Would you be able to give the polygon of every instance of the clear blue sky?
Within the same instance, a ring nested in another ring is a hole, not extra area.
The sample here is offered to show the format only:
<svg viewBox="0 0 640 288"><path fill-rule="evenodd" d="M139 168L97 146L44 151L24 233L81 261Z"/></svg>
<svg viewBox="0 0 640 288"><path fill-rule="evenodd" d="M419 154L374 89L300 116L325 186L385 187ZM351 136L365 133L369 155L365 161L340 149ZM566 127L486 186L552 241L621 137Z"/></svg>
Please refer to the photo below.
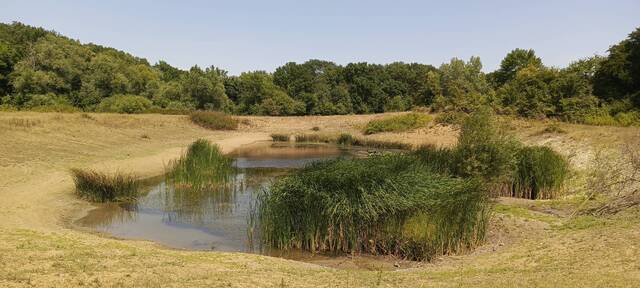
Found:
<svg viewBox="0 0 640 288"><path fill-rule="evenodd" d="M361 61L387 63L395 61L416 62L438 65L454 57L467 59L471 56L480 56L487 72L495 69L506 53L514 48L533 48L548 66L565 66L571 61L595 54L604 54L609 46L621 40L636 27L640 26L640 0L601 1L578 0L534 1L332 1L242 1L50 1L0 0L0 22L18 21L55 30L72 38L117 48L148 59L153 63L161 59L181 68L215 65L236 74L250 70L272 70L288 61L302 62L308 59L324 59L342 64Z"/></svg>

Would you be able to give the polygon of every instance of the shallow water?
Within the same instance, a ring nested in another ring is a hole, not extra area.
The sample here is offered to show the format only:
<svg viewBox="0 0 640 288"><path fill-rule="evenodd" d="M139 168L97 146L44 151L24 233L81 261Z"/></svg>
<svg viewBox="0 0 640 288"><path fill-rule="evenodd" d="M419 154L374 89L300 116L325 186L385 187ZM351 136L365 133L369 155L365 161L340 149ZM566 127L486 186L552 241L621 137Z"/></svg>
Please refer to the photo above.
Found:
<svg viewBox="0 0 640 288"><path fill-rule="evenodd" d="M230 155L235 159L234 164L237 168L230 184L211 191L191 193L184 193L182 189L175 189L170 182L160 181L150 186L135 204L107 204L91 211L84 217L78 220L77 224L122 238L151 240L170 247L194 250L210 250L263 253L272 255L278 251L267 252L258 245L259 239L249 240L249 216L256 197L263 189L267 189L274 179L287 174L312 162L339 157L353 157L364 152L332 145L318 144L305 144L273 143L269 142L245 146ZM298 254L295 258L303 257Z"/></svg>

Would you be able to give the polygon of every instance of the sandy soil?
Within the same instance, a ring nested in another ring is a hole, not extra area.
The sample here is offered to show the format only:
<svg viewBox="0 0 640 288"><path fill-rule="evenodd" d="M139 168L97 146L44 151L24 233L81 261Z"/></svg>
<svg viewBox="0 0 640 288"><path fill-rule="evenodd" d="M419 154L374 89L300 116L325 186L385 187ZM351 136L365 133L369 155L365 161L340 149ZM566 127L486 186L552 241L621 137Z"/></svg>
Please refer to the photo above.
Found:
<svg viewBox="0 0 640 288"><path fill-rule="evenodd" d="M374 287L469 286L482 287L511 286L615 286L624 287L640 281L640 250L636 246L640 237L639 213L625 214L604 220L566 219L558 216L540 215L507 201L493 223L488 244L468 255L443 257L437 261L397 272L334 269L311 264L251 254L170 250L146 241L117 240L68 228L70 221L93 206L75 197L68 170L75 167L92 168L103 171L128 171L142 177L160 175L168 161L176 157L195 139L206 138L218 143L226 152L245 144L268 139L270 133L311 133L312 127L320 127L319 133L358 133L368 120L385 115L310 117L243 117L249 122L233 132L214 132L192 125L185 116L33 113L0 113L0 287L122 286L161 287L203 286L212 287ZM577 169L586 169L595 147L611 145L639 135L636 128L591 127L563 124L567 134L539 134L547 123L516 121L512 130L526 142L549 145L569 156ZM458 133L455 128L435 125L407 133L386 133L370 136L377 139L391 139L416 145L428 143L445 146L454 144ZM344 266L354 268L365 266L354 263Z"/></svg>

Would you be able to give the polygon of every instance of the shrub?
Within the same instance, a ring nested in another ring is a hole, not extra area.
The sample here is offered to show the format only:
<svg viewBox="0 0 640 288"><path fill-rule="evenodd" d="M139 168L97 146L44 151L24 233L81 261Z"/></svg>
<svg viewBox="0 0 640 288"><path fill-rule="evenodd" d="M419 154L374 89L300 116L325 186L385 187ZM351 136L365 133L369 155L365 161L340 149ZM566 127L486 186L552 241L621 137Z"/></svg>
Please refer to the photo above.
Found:
<svg viewBox="0 0 640 288"><path fill-rule="evenodd" d="M454 111L450 111L448 112L444 112L437 115L434 121L439 124L452 125L462 125L468 116L468 114L463 112Z"/></svg>
<svg viewBox="0 0 640 288"><path fill-rule="evenodd" d="M109 175L91 170L72 169L71 171L74 181L77 193L84 198L97 202L118 201L129 201L134 200L137 195L138 190L140 186L140 182L132 175L117 173L114 175Z"/></svg>
<svg viewBox="0 0 640 288"><path fill-rule="evenodd" d="M343 134L340 134L337 140L337 144L344 145L352 145L354 142L354 138L351 134L345 133L341 133Z"/></svg>
<svg viewBox="0 0 640 288"><path fill-rule="evenodd" d="M146 110L152 107L152 101L142 96L132 95L116 95L108 98L104 98L97 107L97 111L102 112L121 113L134 114L138 113L142 113Z"/></svg>
<svg viewBox="0 0 640 288"><path fill-rule="evenodd" d="M462 177L481 177L488 181L496 183L509 179L514 168L516 159L515 157L519 144L499 126L492 112L486 109L480 109L469 116L462 125L460 134L457 145L454 150L455 162L455 170L456 174Z"/></svg>
<svg viewBox="0 0 640 288"><path fill-rule="evenodd" d="M410 130L418 128L426 125L431 120L431 116L421 113L414 112L410 113L381 119L377 119L369 121L364 129L364 134L373 134L383 132L401 132Z"/></svg>
<svg viewBox="0 0 640 288"><path fill-rule="evenodd" d="M65 98L61 96L56 95L52 93L45 94L31 95L30 100L24 104L24 108L32 111L43 112L57 112L68 113L77 112L80 110L75 107Z"/></svg>
<svg viewBox="0 0 640 288"><path fill-rule="evenodd" d="M564 157L551 149L547 147L525 147L520 149L517 155L517 160L516 171L513 176L511 196L530 199L550 199L555 197L557 192L561 189L569 173L569 168L568 163Z"/></svg>
<svg viewBox="0 0 640 288"><path fill-rule="evenodd" d="M228 115L221 112L207 111L196 111L190 114L190 118L192 122L202 127L213 130L233 130L237 129L239 121L236 119Z"/></svg>
<svg viewBox="0 0 640 288"><path fill-rule="evenodd" d="M355 253L363 252L391 255L417 260L428 260L437 255L459 252L475 246L484 239L488 213L488 201L484 187L480 181L459 179L436 175L414 165L416 161L412 156L396 155L373 156L365 159L338 159L312 164L290 176L279 179L270 189L259 196L257 215L259 220L262 240L267 246L280 249L297 248L312 251Z"/></svg>

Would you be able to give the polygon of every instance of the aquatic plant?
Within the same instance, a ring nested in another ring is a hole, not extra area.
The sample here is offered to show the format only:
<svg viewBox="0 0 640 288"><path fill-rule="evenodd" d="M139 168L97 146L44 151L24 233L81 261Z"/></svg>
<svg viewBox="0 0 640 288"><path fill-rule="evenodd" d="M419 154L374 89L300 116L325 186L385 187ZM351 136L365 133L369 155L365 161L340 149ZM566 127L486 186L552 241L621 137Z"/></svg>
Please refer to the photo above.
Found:
<svg viewBox="0 0 640 288"><path fill-rule="evenodd" d="M556 194L562 187L569 174L569 168L568 163L564 157L558 153L547 147L523 147L518 151L517 158L516 172L514 173L511 185L511 196L515 197L531 199L548 199L555 198Z"/></svg>
<svg viewBox="0 0 640 288"><path fill-rule="evenodd" d="M204 139L199 139L190 145L186 153L177 160L170 162L169 169L167 175L178 187L185 186L196 190L225 182L233 173L232 159L224 155L218 146Z"/></svg>
<svg viewBox="0 0 640 288"><path fill-rule="evenodd" d="M334 143L336 142L336 138L332 136L314 133L312 134L299 134L295 135L295 141L298 142L303 142L322 143Z"/></svg>
<svg viewBox="0 0 640 288"><path fill-rule="evenodd" d="M364 135L373 134L383 132L402 132L412 130L424 126L431 121L431 116L427 114L415 112L411 113L388 117L381 119L375 119L368 122L364 129Z"/></svg>
<svg viewBox="0 0 640 288"><path fill-rule="evenodd" d="M281 134L275 133L270 135L272 139L272 141L277 142L289 142L290 138L290 135L286 134Z"/></svg>
<svg viewBox="0 0 640 288"><path fill-rule="evenodd" d="M337 159L312 164L292 175L279 179L270 189L258 197L257 213L263 243L269 247L281 249L298 248L315 252L356 253L364 252L375 254L392 255L418 260L428 260L437 255L459 252L473 247L484 239L489 205L484 186L479 180L453 178L433 173L421 167L413 156L393 154L369 157L365 159Z"/></svg>
<svg viewBox="0 0 640 288"><path fill-rule="evenodd" d="M190 114L190 118L192 122L202 127L213 130L233 130L237 129L239 121L233 117L221 112L209 111L195 111Z"/></svg>
<svg viewBox="0 0 640 288"><path fill-rule="evenodd" d="M455 173L455 152L453 149L445 147L438 147L434 145L422 145L415 150L414 153L423 166L429 169L434 172L443 174L452 175Z"/></svg>
<svg viewBox="0 0 640 288"><path fill-rule="evenodd" d="M134 175L119 173L110 175L92 170L84 170L75 168L70 170L74 180L77 194L86 199L97 202L118 201L129 201L134 199L137 195L140 186L140 182Z"/></svg>

